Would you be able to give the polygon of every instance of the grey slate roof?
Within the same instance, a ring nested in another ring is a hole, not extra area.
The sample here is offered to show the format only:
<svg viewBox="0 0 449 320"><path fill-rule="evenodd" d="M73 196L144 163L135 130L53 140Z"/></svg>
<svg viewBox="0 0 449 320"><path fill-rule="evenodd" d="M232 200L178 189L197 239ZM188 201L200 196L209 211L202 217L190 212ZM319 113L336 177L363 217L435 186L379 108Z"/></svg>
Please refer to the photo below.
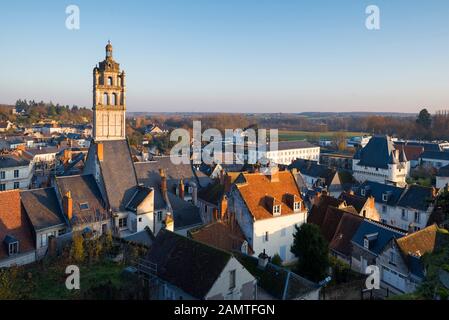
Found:
<svg viewBox="0 0 449 320"><path fill-rule="evenodd" d="M152 191L150 188L142 186L138 186L135 192L127 206L127 210L128 209L135 212L140 204Z"/></svg>
<svg viewBox="0 0 449 320"><path fill-rule="evenodd" d="M405 191L400 198L397 205L403 207L421 210L426 211L429 207L431 203L434 199L433 192L434 192L433 188L416 185L410 185Z"/></svg>
<svg viewBox="0 0 449 320"><path fill-rule="evenodd" d="M105 202L102 196L94 176L89 174L90 175L82 175L62 177L56 177L56 184L62 198L69 190L71 194L73 205L73 216L72 223L83 223L91 221L94 217L98 217L104 220L108 218ZM81 204L87 204L89 208L85 209L81 208Z"/></svg>
<svg viewBox="0 0 449 320"><path fill-rule="evenodd" d="M352 206L360 213L363 208L364 207L367 200L367 198L363 197L353 194L351 194L347 192L342 192L338 199L346 202L346 204Z"/></svg>
<svg viewBox="0 0 449 320"><path fill-rule="evenodd" d="M176 234L162 228L159 232L151 248L146 257L146 259L157 265L157 276L161 279L179 288L188 294L198 299L203 299L210 290L232 256L227 252Z"/></svg>
<svg viewBox="0 0 449 320"><path fill-rule="evenodd" d="M152 161L134 163L138 181L147 186L153 186L160 185L160 180L159 169L164 169L167 179L168 190L173 191L172 189L179 181L182 178L185 182L190 181L197 183L191 164L175 164L171 161L170 156L163 156L159 157L154 157ZM199 180L200 184L198 187L204 187L213 181L208 176L199 170L195 170L195 173Z"/></svg>
<svg viewBox="0 0 449 320"><path fill-rule="evenodd" d="M405 189L406 188L397 187L392 185L388 185L370 181L366 181L362 183L355 193L355 194L359 196L363 196L361 192L365 188L365 197L372 196L375 198L375 202L382 203L392 206L396 206L398 201ZM388 200L385 203L383 200L383 196L384 192L389 194Z"/></svg>
<svg viewBox="0 0 449 320"><path fill-rule="evenodd" d="M133 162L127 140L118 140L116 141L102 141L104 157L103 161L100 161L100 166L108 200L112 210L117 211L123 211L131 199L135 192L138 184ZM90 144L94 149L94 144Z"/></svg>
<svg viewBox="0 0 449 320"><path fill-rule="evenodd" d="M22 204L35 231L37 231L66 223L54 188L50 188L38 189L23 191L20 194Z"/></svg>
<svg viewBox="0 0 449 320"><path fill-rule="evenodd" d="M364 247L364 236L372 234L377 234L377 239L370 242L370 246L369 250L378 256L390 240L394 238L396 239L406 235L405 233L391 227L384 225L380 223L364 219L356 232L352 238L352 241L361 247Z"/></svg>
<svg viewBox="0 0 449 320"><path fill-rule="evenodd" d="M278 150L300 149L303 148L316 148L318 147L306 141L280 141L282 142L278 142Z"/></svg>
<svg viewBox="0 0 449 320"><path fill-rule="evenodd" d="M0 158L0 168L10 168L15 167L28 166L30 162L29 160L13 155L1 155Z"/></svg>
<svg viewBox="0 0 449 320"><path fill-rule="evenodd" d="M394 146L392 141L390 137L386 136L373 136L370 140L366 146L358 152L354 159L360 159L358 165L362 166L373 167L379 168L388 169L388 164L396 161L392 154L394 150Z"/></svg>
<svg viewBox="0 0 449 320"><path fill-rule="evenodd" d="M143 245L149 248L153 243L155 239L154 235L148 227L145 227L145 229L139 232L130 235L123 238L124 240Z"/></svg>
<svg viewBox="0 0 449 320"><path fill-rule="evenodd" d="M291 170L294 168L298 169L301 173L301 174L317 178L321 178L325 180L326 185L329 185L336 173L336 170L328 167L324 165L320 165L315 161L306 160L302 159L295 159L288 167L288 169Z"/></svg>
<svg viewBox="0 0 449 320"><path fill-rule="evenodd" d="M258 285L273 297L280 300L287 300L298 299L320 288L320 285L298 275L285 268L277 266L271 263L268 263L264 270L258 268L258 258L240 253L236 251L234 255L238 260L252 275L258 279Z"/></svg>
<svg viewBox="0 0 449 320"><path fill-rule="evenodd" d="M200 213L199 208L187 201L183 200L176 195L168 191L168 198L172 208L173 212L174 225L174 229L177 230L200 225L202 221Z"/></svg>
<svg viewBox="0 0 449 320"><path fill-rule="evenodd" d="M442 160L449 161L449 152L430 151L425 151L421 156L422 159L427 159Z"/></svg>

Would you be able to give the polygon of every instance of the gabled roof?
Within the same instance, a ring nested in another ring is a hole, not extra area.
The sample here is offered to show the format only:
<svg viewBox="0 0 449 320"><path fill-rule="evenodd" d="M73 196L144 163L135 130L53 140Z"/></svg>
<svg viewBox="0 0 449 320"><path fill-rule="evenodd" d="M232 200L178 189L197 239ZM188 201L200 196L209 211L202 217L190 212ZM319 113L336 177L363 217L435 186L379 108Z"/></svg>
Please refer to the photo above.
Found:
<svg viewBox="0 0 449 320"><path fill-rule="evenodd" d="M356 209L359 214L363 208L366 204L367 198L363 197L347 192L342 192L340 196L339 195L339 200L340 200L344 201L347 205L352 206Z"/></svg>
<svg viewBox="0 0 449 320"><path fill-rule="evenodd" d="M0 168L9 168L27 166L30 164L30 161L21 157L19 157L15 155L0 155Z"/></svg>
<svg viewBox="0 0 449 320"><path fill-rule="evenodd" d="M137 244L142 245L148 248L150 248L152 245L155 239L155 237L151 230L150 230L148 226L146 226L144 230L134 233L123 238L124 240Z"/></svg>
<svg viewBox="0 0 449 320"><path fill-rule="evenodd" d="M442 160L449 161L449 152L439 151L425 151L421 156L421 158L426 159L438 160Z"/></svg>
<svg viewBox="0 0 449 320"><path fill-rule="evenodd" d="M437 225L433 225L408 235L396 240L397 244L401 250L405 257L409 255L420 257L425 254L433 251L437 243L437 239L438 229Z"/></svg>
<svg viewBox="0 0 449 320"><path fill-rule="evenodd" d="M147 187L141 186L137 186L136 190L129 203L128 203L126 208L131 211L136 212L136 211L138 207L147 197L152 191L153 193L153 189Z"/></svg>
<svg viewBox="0 0 449 320"><path fill-rule="evenodd" d="M115 141L100 141L103 145L103 161L99 162L102 176L106 191L106 193L111 209L115 211L124 211L127 204L128 204L135 192L138 184L134 167L127 140L117 140ZM89 152L95 150L95 143L92 143Z"/></svg>
<svg viewBox="0 0 449 320"><path fill-rule="evenodd" d="M314 291L320 289L319 285L292 272L285 268L277 266L271 263L268 263L264 270L258 267L258 260L256 257L247 255L241 253L235 252L235 256L240 263L255 277L258 279L258 285L269 294L276 299L283 300L288 300L299 299Z"/></svg>
<svg viewBox="0 0 449 320"><path fill-rule="evenodd" d="M321 195L318 200L318 203L314 204L311 209L308 216L307 221L308 223L312 223L317 225L320 226L323 224L324 218L325 218L327 209L329 206L338 207L343 203L343 201L327 195Z"/></svg>
<svg viewBox="0 0 449 320"><path fill-rule="evenodd" d="M108 214L105 203L103 199L99 188L93 175L82 175L62 177L57 177L55 181L62 199L69 191L71 194L73 205L72 211L73 213L72 223L83 223L90 222L94 217L98 219L104 220L108 218ZM87 208L81 206L87 204Z"/></svg>
<svg viewBox="0 0 449 320"><path fill-rule="evenodd" d="M0 192L0 260L8 257L8 252L3 242L7 236L15 239L19 241L19 253L23 253L35 250L35 247L33 237L32 230L25 213L22 209L19 190L12 190Z"/></svg>
<svg viewBox="0 0 449 320"><path fill-rule="evenodd" d="M229 252L236 251L241 251L243 243L247 241L239 225L234 221L216 221L198 228L193 229L189 231L189 235L192 239Z"/></svg>
<svg viewBox="0 0 449 320"><path fill-rule="evenodd" d="M295 159L288 167L288 169L291 170L294 168L299 170L301 174L317 178L322 178L327 186L331 183L337 171L324 165L320 165L315 161L306 160L302 159Z"/></svg>
<svg viewBox="0 0 449 320"><path fill-rule="evenodd" d="M376 240L370 242L369 251L373 252L374 254L379 255L390 240L400 238L406 235L406 233L399 230L380 223L365 219L360 225L352 238L352 241L361 247L364 247L364 239L366 235L377 234Z"/></svg>
<svg viewBox="0 0 449 320"><path fill-rule="evenodd" d="M408 208L425 211L428 209L432 202L435 198L435 190L431 187L427 187L416 185L412 185L407 187L398 201L397 205L403 207Z"/></svg>
<svg viewBox="0 0 449 320"><path fill-rule="evenodd" d="M440 237L442 236L436 224L430 226L396 240L397 246L398 246L411 273L420 278L424 278L424 266L421 258L424 254L433 252L439 244Z"/></svg>
<svg viewBox="0 0 449 320"><path fill-rule="evenodd" d="M324 237L329 244L331 242L335 235L339 226L341 219L346 215L350 214L354 215L358 215L356 211L353 207L348 207L341 209L336 208L331 206L329 206L326 212L326 214L322 224L320 226L321 231Z"/></svg>
<svg viewBox="0 0 449 320"><path fill-rule="evenodd" d="M21 192L21 201L26 212L35 231L37 231L58 225L65 224L65 219L62 211L54 187L29 190Z"/></svg>
<svg viewBox="0 0 449 320"><path fill-rule="evenodd" d="M220 275L232 256L230 253L193 240L166 230L162 228L159 232L150 250L147 255L146 259L157 265L157 276L163 280L179 288L188 294L198 299L204 299Z"/></svg>
<svg viewBox="0 0 449 320"><path fill-rule="evenodd" d="M159 157L154 157L153 161L145 162L139 162L135 163L136 174L139 182L149 186L153 186L160 185L160 180L159 169L164 169L167 179L167 184L170 191L178 182L182 178L185 182L190 181L197 183L195 176L195 173L198 178L201 185L197 187L204 187L213 181L208 176L199 170L195 170L190 163L188 164L174 164L170 156L163 156Z"/></svg>
<svg viewBox="0 0 449 320"><path fill-rule="evenodd" d="M361 224L364 220L363 217L357 215L351 214L343 214L337 227L334 235L329 245L330 249L331 249L345 256L350 257L352 252L352 247L351 240Z"/></svg>
<svg viewBox="0 0 449 320"><path fill-rule="evenodd" d="M380 203L384 203L391 206L396 206L401 196L405 189L400 187L380 183L371 181L364 181L360 186L355 193L355 194L359 196L363 196L362 194L362 190L365 190L365 197L372 196L375 198L375 202ZM387 201L383 201L383 195L387 193L389 194Z"/></svg>
<svg viewBox="0 0 449 320"><path fill-rule="evenodd" d="M300 192L293 176L289 171L280 171L274 174L278 176L270 181L270 177L261 173L241 173L239 177L235 182L236 186L250 213L253 216L254 220L260 220L273 218L272 212L268 210L265 201L266 197L271 197L282 203L281 216L292 214L294 213L293 209L287 203L286 194L296 195L302 202L302 198Z"/></svg>
<svg viewBox="0 0 449 320"><path fill-rule="evenodd" d="M216 182L217 183L210 184L206 187L201 189L198 193L198 198L212 204L218 205L222 197L223 197L225 188L223 184Z"/></svg>
<svg viewBox="0 0 449 320"><path fill-rule="evenodd" d="M395 150L392 140L389 136L373 136L370 140L366 146L359 152L356 159L361 159L357 164L361 166L374 167L379 168L388 169L388 164L393 163L397 160L393 155L393 151Z"/></svg>
<svg viewBox="0 0 449 320"><path fill-rule="evenodd" d="M171 192L168 192L168 198L173 212L174 228L175 230L184 229L184 228L197 226L202 223L201 215L198 207L194 205L190 202L184 200L179 197Z"/></svg>

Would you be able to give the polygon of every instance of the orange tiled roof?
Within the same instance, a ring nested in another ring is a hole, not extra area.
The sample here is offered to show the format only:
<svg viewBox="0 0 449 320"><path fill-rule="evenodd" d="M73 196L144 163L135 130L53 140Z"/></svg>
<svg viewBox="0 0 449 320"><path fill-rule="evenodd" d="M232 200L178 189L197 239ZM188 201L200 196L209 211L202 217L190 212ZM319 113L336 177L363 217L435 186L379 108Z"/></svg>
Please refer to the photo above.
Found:
<svg viewBox="0 0 449 320"><path fill-rule="evenodd" d="M21 206L19 190L11 190L9 191L0 192L0 259L8 257L8 253L4 244L3 241L7 235L14 237L19 241L19 251L22 253L34 250L34 243L30 225L29 224L25 213Z"/></svg>
<svg viewBox="0 0 449 320"><path fill-rule="evenodd" d="M408 235L396 240L399 247L405 256L406 255L421 256L425 254L434 250L437 238L438 228L436 224L435 224L414 233Z"/></svg>
<svg viewBox="0 0 449 320"><path fill-rule="evenodd" d="M272 197L282 204L281 212L281 216L293 214L293 210L287 202L286 195L289 194L297 196L302 203L302 208L304 208L304 204L296 183L293 176L290 171L279 171L277 174L279 179L271 181L269 176L259 173L241 173L246 183L237 183L236 185L251 214L253 215L254 220L261 220L271 218L273 218L273 214L268 209L266 202L266 196Z"/></svg>

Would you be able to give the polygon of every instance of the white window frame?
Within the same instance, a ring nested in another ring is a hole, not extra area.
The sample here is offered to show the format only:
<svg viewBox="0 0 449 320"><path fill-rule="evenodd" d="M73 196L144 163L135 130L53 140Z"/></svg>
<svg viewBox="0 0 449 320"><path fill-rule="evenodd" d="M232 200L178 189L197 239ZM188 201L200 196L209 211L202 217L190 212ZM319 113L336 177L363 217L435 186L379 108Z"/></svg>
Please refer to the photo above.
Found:
<svg viewBox="0 0 449 320"><path fill-rule="evenodd" d="M19 253L19 243L18 241L14 241L16 242L9 243L8 247L8 251L9 255L14 255Z"/></svg>

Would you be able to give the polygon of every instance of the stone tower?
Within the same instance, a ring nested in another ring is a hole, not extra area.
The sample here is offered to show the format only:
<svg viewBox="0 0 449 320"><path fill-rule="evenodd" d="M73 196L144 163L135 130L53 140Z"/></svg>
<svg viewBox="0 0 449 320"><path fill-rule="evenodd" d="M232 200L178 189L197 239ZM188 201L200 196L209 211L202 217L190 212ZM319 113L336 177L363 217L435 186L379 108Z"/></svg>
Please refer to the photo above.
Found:
<svg viewBox="0 0 449 320"><path fill-rule="evenodd" d="M104 61L100 62L93 70L93 136L95 141L121 140L125 140L125 122L126 100L125 72L120 70L120 65L113 58L113 47L109 41L106 47L106 57Z"/></svg>

